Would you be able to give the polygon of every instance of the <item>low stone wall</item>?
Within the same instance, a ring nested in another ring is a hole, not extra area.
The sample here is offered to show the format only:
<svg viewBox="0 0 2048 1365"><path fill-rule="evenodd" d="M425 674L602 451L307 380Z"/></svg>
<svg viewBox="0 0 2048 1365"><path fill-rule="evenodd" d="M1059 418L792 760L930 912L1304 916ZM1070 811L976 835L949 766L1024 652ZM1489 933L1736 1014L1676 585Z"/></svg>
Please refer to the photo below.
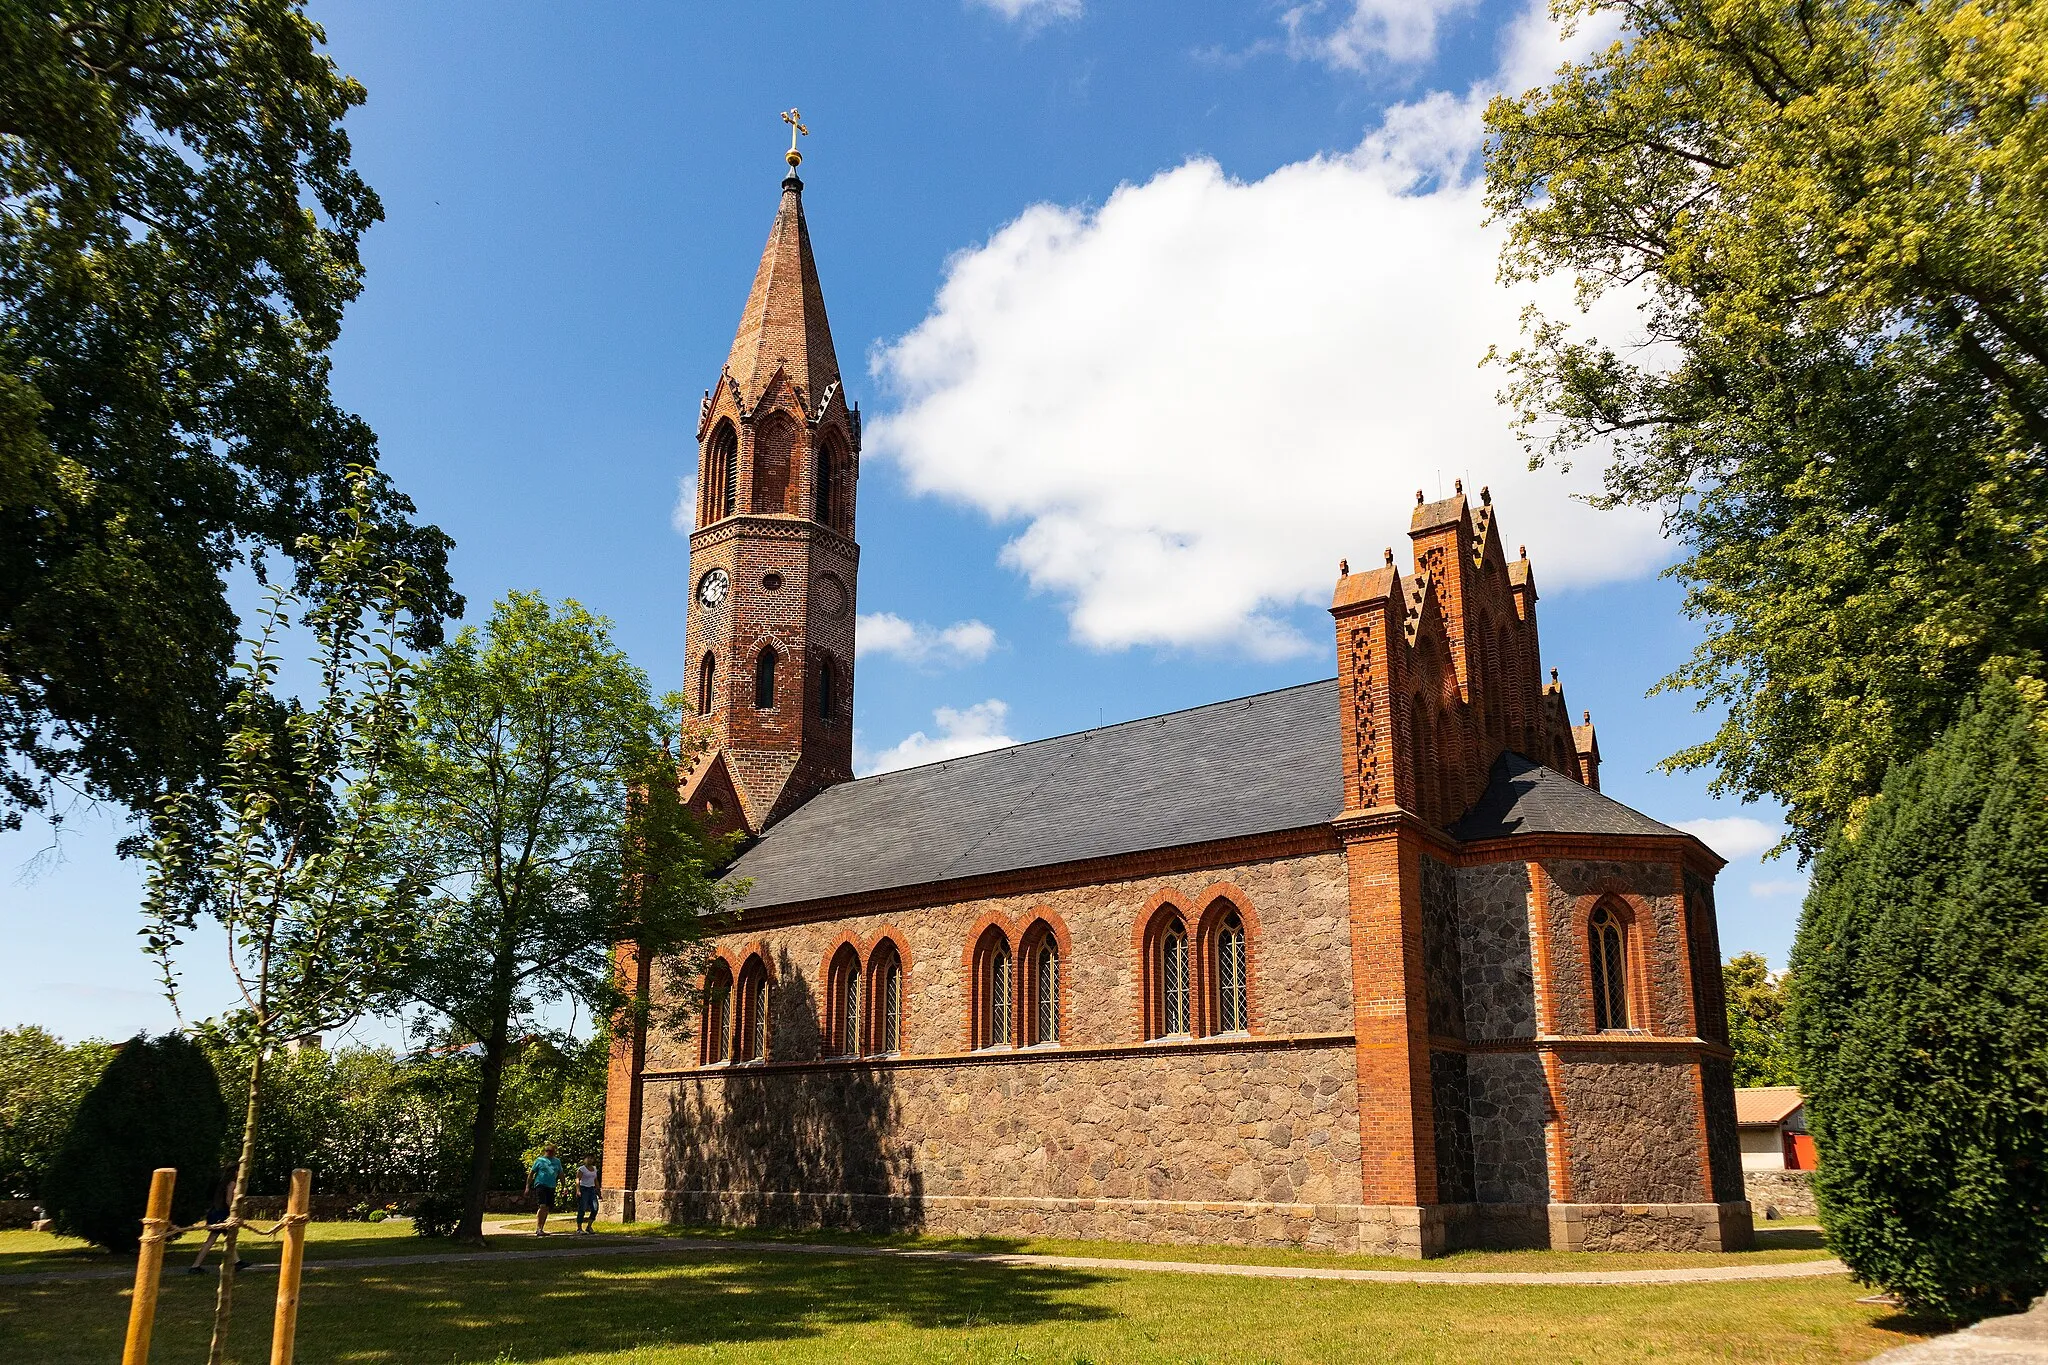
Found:
<svg viewBox="0 0 2048 1365"><path fill-rule="evenodd" d="M1818 1211L1812 1188L1813 1171L1765 1170L1744 1170L1744 1182L1748 1200L1759 1218L1768 1218L1772 1209L1782 1216L1814 1216Z"/></svg>
<svg viewBox="0 0 2048 1365"><path fill-rule="evenodd" d="M15 1229L28 1227L40 1215L37 1202L30 1200L0 1200L0 1228Z"/></svg>
<svg viewBox="0 0 2048 1365"><path fill-rule="evenodd" d="M351 1210L360 1202L378 1208L396 1204L398 1214L409 1215L415 1203L424 1196L414 1193L368 1195L312 1195L310 1212L313 1221L347 1221ZM492 1192L486 1196L485 1209L487 1213L531 1212L534 1207L532 1196L513 1192ZM275 1219L283 1214L285 1195L269 1196L251 1196L245 1200L245 1216L260 1219ZM558 1196L558 1207L565 1208L572 1206L573 1198L566 1200Z"/></svg>

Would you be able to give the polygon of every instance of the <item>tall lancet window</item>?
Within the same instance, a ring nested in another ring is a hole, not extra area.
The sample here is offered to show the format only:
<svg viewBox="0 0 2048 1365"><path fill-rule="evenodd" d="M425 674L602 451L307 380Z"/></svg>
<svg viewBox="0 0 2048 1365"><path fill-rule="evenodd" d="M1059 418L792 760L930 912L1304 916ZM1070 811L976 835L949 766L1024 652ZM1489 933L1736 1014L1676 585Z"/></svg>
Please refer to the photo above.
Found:
<svg viewBox="0 0 2048 1365"><path fill-rule="evenodd" d="M767 1058L769 993L766 969L756 957L741 972L738 993L739 1017L734 1055L737 1061L763 1061Z"/></svg>
<svg viewBox="0 0 2048 1365"><path fill-rule="evenodd" d="M1595 909L1588 926L1589 953L1592 981L1595 1030L1630 1028L1627 989L1626 928L1618 917L1604 904Z"/></svg>
<svg viewBox="0 0 2048 1365"><path fill-rule="evenodd" d="M763 646L757 658L756 665L754 706L758 709L766 709L775 705L776 677L778 655L773 646Z"/></svg>
<svg viewBox="0 0 2048 1365"><path fill-rule="evenodd" d="M828 526L833 526L834 468L836 461L836 451L830 443L819 446L816 458L814 481L815 502L814 519Z"/></svg>
<svg viewBox="0 0 2048 1365"><path fill-rule="evenodd" d="M715 653L708 652L703 656L700 666L698 679L697 714L701 716L709 716L713 710L716 667Z"/></svg>
<svg viewBox="0 0 2048 1365"><path fill-rule="evenodd" d="M990 957L988 991L988 1017L987 1040L990 1045L1001 1046L1011 1043L1011 1003L1012 965L1008 945L998 945Z"/></svg>
<svg viewBox="0 0 2048 1365"><path fill-rule="evenodd" d="M1060 963L1057 941L1048 933L1038 944L1033 965L1034 998L1032 1002L1032 1027L1029 1041L1033 1044L1056 1043L1060 1037L1059 999L1060 991Z"/></svg>
<svg viewBox="0 0 2048 1365"><path fill-rule="evenodd" d="M1233 909L1215 931L1216 1030L1225 1033L1243 1032L1249 1030L1246 932L1241 918Z"/></svg>
<svg viewBox="0 0 2048 1365"><path fill-rule="evenodd" d="M737 437L730 423L722 420L711 437L707 470L706 507L708 520L730 518L737 513L737 488L736 473Z"/></svg>
<svg viewBox="0 0 2048 1365"><path fill-rule="evenodd" d="M1159 980L1161 984L1160 1021L1163 1035L1178 1035L1191 1033L1190 969L1187 934L1183 923L1175 918L1160 938Z"/></svg>
<svg viewBox="0 0 2048 1365"><path fill-rule="evenodd" d="M859 1051L862 985L861 963L856 949L849 944L840 948L833 961L828 984L829 1015L827 1049L831 1055L852 1056Z"/></svg>
<svg viewBox="0 0 2048 1365"><path fill-rule="evenodd" d="M868 1049L871 1053L892 1054L900 1051L902 1044L903 972L901 957L894 944L885 940L874 948L869 972L870 986L869 995L870 1023Z"/></svg>

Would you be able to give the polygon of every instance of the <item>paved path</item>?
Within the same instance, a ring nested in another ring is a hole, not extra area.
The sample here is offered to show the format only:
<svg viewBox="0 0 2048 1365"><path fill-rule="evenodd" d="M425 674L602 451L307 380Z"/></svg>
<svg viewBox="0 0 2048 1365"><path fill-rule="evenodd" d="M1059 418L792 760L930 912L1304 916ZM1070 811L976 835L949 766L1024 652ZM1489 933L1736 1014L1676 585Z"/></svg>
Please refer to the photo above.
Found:
<svg viewBox="0 0 2048 1365"><path fill-rule="evenodd" d="M1872 1365L1882 1362L1886 1365L2037 1365L2048 1360L2048 1297L2042 1298L2026 1313L1990 1319L1964 1330L1907 1347L1899 1348L1876 1357Z"/></svg>
<svg viewBox="0 0 2048 1365"><path fill-rule="evenodd" d="M1018 1267L1237 1276L1258 1278L1464 1285L1653 1285L1803 1278L1846 1274L1841 1262L1832 1259L1679 1269L1489 1272L1374 1270L1336 1267L1221 1264L1049 1255L993 1253L772 1241L677 1238L631 1238L608 1234L593 1241L572 1234L552 1234L532 1245L484 1251L306 1261L306 1271L588 1257L652 1252L778 1254L915 1259ZM0 1276L0 1286L133 1278L133 1269L95 1270ZM516 1235L521 1223L490 1225L486 1231ZM274 1263L258 1263L252 1271L275 1269Z"/></svg>

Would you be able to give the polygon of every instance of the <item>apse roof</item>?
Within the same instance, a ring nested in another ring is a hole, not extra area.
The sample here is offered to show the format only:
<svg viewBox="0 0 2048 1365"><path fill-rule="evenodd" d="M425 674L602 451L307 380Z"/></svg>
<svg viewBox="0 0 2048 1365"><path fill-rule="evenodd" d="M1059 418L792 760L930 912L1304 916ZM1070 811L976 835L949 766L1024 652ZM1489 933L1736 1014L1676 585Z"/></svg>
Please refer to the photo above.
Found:
<svg viewBox="0 0 2048 1365"><path fill-rule="evenodd" d="M1337 680L1325 680L856 780L827 789L775 825L734 864L730 875L752 879L744 907L756 909L1328 824L1343 808ZM1510 753L1494 766L1488 790L1452 832L1463 840L1546 832L1681 835L1559 773Z"/></svg>

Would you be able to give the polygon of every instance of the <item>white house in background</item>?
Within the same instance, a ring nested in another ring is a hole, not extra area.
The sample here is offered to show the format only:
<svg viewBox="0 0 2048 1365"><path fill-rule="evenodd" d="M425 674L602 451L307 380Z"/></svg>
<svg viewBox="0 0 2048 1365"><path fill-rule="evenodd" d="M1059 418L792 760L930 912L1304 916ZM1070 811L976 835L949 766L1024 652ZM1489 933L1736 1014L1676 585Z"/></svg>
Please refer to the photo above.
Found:
<svg viewBox="0 0 2048 1365"><path fill-rule="evenodd" d="M1809 1170L1817 1168L1817 1153L1806 1127L1802 1094L1796 1086L1736 1088L1736 1115L1744 1170Z"/></svg>

